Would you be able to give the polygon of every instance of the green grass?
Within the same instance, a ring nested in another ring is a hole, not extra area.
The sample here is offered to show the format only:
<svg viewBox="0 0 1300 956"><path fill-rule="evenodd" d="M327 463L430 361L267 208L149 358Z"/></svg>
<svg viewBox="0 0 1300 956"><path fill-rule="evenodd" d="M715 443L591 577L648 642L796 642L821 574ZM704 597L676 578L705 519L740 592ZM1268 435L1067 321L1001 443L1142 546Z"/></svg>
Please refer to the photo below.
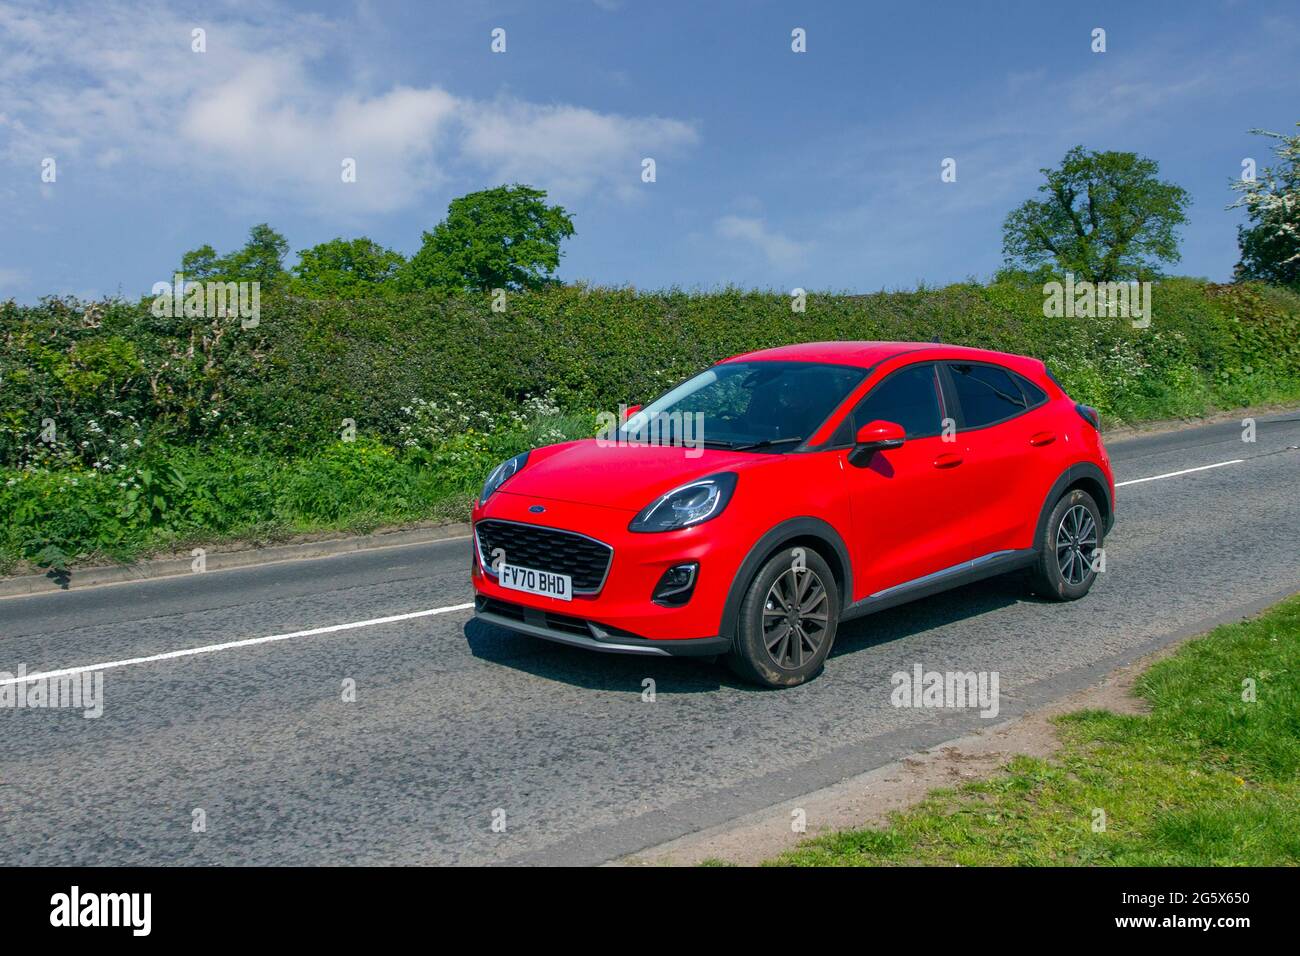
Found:
<svg viewBox="0 0 1300 956"><path fill-rule="evenodd" d="M770 862L776 865L816 866L925 865L1093 865L1151 866L1300 865L1300 596L1255 619L1217 629L1149 668L1136 689L1153 707L1148 715L1130 716L1095 710L1069 714L1056 720L1063 746L1052 760L1015 757L997 776L956 789L935 791L916 807L893 816L886 828L844 831L819 837ZM1243 681L1254 680L1256 701L1243 701ZM1096 811L1105 812L1105 830L1093 830Z"/></svg>

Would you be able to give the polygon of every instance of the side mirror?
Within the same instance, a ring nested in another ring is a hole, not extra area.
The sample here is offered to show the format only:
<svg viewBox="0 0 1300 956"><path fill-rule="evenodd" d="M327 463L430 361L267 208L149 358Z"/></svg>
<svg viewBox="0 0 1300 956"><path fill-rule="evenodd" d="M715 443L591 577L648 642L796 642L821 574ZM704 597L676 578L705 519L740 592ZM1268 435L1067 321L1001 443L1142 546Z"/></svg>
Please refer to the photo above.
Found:
<svg viewBox="0 0 1300 956"><path fill-rule="evenodd" d="M848 457L851 463L857 465L865 464L876 451L898 448L905 443L905 433L903 427L895 423L881 420L876 420L862 426L857 432L855 438L855 446Z"/></svg>

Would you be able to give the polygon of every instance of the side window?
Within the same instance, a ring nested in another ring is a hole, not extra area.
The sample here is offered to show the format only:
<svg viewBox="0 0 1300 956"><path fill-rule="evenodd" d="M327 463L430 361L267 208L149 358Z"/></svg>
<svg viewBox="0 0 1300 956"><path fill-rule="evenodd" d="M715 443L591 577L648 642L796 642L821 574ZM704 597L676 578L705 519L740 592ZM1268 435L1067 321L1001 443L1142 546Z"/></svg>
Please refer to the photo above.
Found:
<svg viewBox="0 0 1300 956"><path fill-rule="evenodd" d="M948 366L962 417L962 427L966 429L978 428L1006 420L1025 410L1027 406L1020 388L1008 372L995 366L959 363L952 363Z"/></svg>
<svg viewBox="0 0 1300 956"><path fill-rule="evenodd" d="M871 390L858 405L853 414L854 428L858 428L874 420L890 421L902 425L908 438L930 437L939 434L941 427L941 416L935 366L929 363L906 367L891 374Z"/></svg>
<svg viewBox="0 0 1300 956"><path fill-rule="evenodd" d="M1015 379L1020 387L1028 407L1032 408L1047 400L1047 395L1041 388L1028 379L1016 374Z"/></svg>

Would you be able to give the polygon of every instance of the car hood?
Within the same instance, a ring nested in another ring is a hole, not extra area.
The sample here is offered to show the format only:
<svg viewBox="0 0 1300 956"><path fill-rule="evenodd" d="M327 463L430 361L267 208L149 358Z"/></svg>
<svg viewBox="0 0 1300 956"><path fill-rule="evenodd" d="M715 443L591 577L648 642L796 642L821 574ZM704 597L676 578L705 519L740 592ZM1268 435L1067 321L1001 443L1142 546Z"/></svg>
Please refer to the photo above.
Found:
<svg viewBox="0 0 1300 956"><path fill-rule="evenodd" d="M682 484L721 471L740 471L779 460L781 455L730 452L722 449L687 449L682 447L609 445L590 439L533 450L524 469L509 479L497 493L569 502L637 512L659 496Z"/></svg>

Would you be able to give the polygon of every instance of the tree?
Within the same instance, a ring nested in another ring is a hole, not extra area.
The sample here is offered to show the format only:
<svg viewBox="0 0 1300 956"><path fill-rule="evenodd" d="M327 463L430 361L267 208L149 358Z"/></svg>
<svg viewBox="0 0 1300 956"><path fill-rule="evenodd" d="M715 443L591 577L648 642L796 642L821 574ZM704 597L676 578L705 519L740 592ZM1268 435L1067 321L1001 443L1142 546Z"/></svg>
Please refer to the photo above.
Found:
<svg viewBox="0 0 1300 956"><path fill-rule="evenodd" d="M321 298L350 298L379 294L391 288L406 260L400 253L382 246L365 237L351 240L337 238L300 252L298 264L294 268L293 290L300 295Z"/></svg>
<svg viewBox="0 0 1300 956"><path fill-rule="evenodd" d="M249 230L249 239L241 249L219 257L212 246L207 244L185 253L182 257L181 271L185 274L187 281L259 281L264 288L276 285L286 278L283 263L289 247L286 238L264 222L254 226Z"/></svg>
<svg viewBox="0 0 1300 956"><path fill-rule="evenodd" d="M189 279L195 281L205 281L215 276L219 268L219 260L215 250L209 243L183 254L181 262L181 272Z"/></svg>
<svg viewBox="0 0 1300 956"><path fill-rule="evenodd" d="M285 277L283 262L289 250L288 240L264 222L250 228L249 239L244 247L226 258L226 270L242 281L259 281L265 286L274 285Z"/></svg>
<svg viewBox="0 0 1300 956"><path fill-rule="evenodd" d="M1045 200L1029 200L1009 214L1003 224L1003 250L1007 264L1031 269L1053 261L1061 272L1071 272L1087 281L1104 282L1144 278L1158 273L1157 261L1178 262L1177 227L1185 223L1190 197L1180 186L1157 179L1158 164L1134 153L1085 151L1080 145L1067 152L1059 168L1042 168L1047 181L1038 188Z"/></svg>
<svg viewBox="0 0 1300 956"><path fill-rule="evenodd" d="M545 191L518 184L472 193L452 201L446 219L429 232L424 232L422 248L412 257L403 280L408 287L486 290L497 288L534 289L556 282L553 276L561 258L560 241L575 234L572 222L564 207L547 205Z"/></svg>
<svg viewBox="0 0 1300 956"><path fill-rule="evenodd" d="M1243 195L1227 208L1245 207L1252 225L1237 229L1241 257L1235 271L1237 279L1258 279L1279 284L1300 285L1300 135L1288 136L1255 128L1250 132L1279 140L1273 148L1283 165L1262 169L1252 180L1240 179L1231 187Z"/></svg>

